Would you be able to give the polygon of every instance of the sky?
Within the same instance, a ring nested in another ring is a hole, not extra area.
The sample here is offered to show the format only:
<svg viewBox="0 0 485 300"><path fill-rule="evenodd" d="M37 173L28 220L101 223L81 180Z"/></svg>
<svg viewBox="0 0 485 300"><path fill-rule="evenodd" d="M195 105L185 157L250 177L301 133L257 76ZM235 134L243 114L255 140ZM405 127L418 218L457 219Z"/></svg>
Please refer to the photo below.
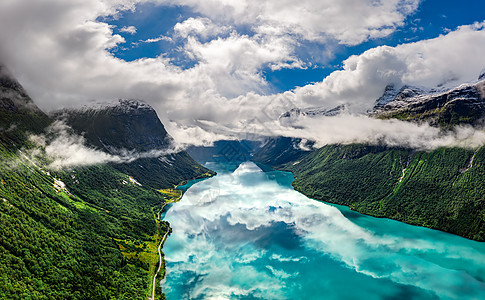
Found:
<svg viewBox="0 0 485 300"><path fill-rule="evenodd" d="M422 147L423 141L430 138L439 146L462 135L476 137L482 134L461 129L445 137L425 125L381 122L363 116L388 85L412 85L433 88L439 86L456 86L462 83L474 83L485 65L485 2L477 0L452 1L448 0L272 0L263 1L241 0L70 0L3 0L0 4L0 61L8 67L39 106L46 111L123 98L143 100L155 108L170 134L181 144L208 144L219 139L280 135L317 139L321 145L332 142L370 141L383 134L390 143L413 140L417 142L409 146ZM342 104L347 105L351 114L338 118L316 121L303 119L297 129L283 127L277 121L279 115L293 108L320 107L330 109Z"/></svg>

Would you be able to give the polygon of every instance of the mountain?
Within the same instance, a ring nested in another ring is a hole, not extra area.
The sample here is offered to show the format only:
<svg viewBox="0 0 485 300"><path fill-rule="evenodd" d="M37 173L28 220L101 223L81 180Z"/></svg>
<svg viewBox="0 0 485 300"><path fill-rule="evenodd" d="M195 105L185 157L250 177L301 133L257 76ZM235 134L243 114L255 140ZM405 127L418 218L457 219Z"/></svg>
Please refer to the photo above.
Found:
<svg viewBox="0 0 485 300"><path fill-rule="evenodd" d="M485 80L474 84L464 84L454 89L438 93L434 93L419 91L407 88L400 91L393 100L382 106L376 107L376 109L371 115L377 118L386 119L392 118L409 121L424 122L449 130L452 126L465 124L478 125L482 123L485 116Z"/></svg>
<svg viewBox="0 0 485 300"><path fill-rule="evenodd" d="M346 105L340 105L330 109L323 107L302 108L304 109L294 108L289 111L284 113L280 115L278 119L280 123L287 126L291 126L301 117L312 117L331 116L335 116L345 112L349 109Z"/></svg>
<svg viewBox="0 0 485 300"><path fill-rule="evenodd" d="M109 153L116 154L117 150L125 149L137 151L141 152L168 148L172 143L172 139L168 134L153 108L143 102L134 100L117 100L119 101L103 105L92 106L79 109L66 109L52 113L54 119L63 120L79 134L83 134L87 141L93 146Z"/></svg>
<svg viewBox="0 0 485 300"><path fill-rule="evenodd" d="M348 206L352 209L372 216L389 218L415 225L424 226L452 233L480 241L485 241L485 147L474 149L452 148L440 148L429 152L375 145L329 145L304 153L294 150L296 142L286 138L275 138L262 147L262 154L256 154L253 159L283 170L291 171L295 175L294 188L312 198L324 201ZM427 122L446 131L457 125L481 126L485 113L485 80L472 84L465 84L447 91L428 90L406 86L397 90L389 85L370 115L377 118L387 119L394 118L411 122Z"/></svg>
<svg viewBox="0 0 485 300"><path fill-rule="evenodd" d="M162 207L180 195L173 189L158 189L182 183L194 177L208 176L213 173L194 162L186 153L175 153L161 157L141 159L122 165L102 164L58 170L48 168L51 158L45 156L46 149L29 141L30 134L43 135L54 121L39 109L16 80L2 67L0 71L0 229L0 299L148 299L152 291L153 275L158 268L159 259L157 249L163 236L170 233L169 223L156 218ZM92 122L88 113L74 119L79 121L76 126L78 132L85 132L90 146L105 151L118 151L114 148L124 144L138 151L167 147L171 141L153 110L141 104L122 103L99 114L107 124ZM146 139L138 137L146 127L155 126ZM157 286L164 273L163 264L156 282ZM156 299L164 299L160 289L156 289ZM92 124L93 128L82 128L81 124ZM176 174L169 175L176 168Z"/></svg>
<svg viewBox="0 0 485 300"><path fill-rule="evenodd" d="M41 133L51 122L50 118L36 106L20 84L15 80L4 66L0 65L0 141L7 147L16 148L27 142L26 137L28 133Z"/></svg>
<svg viewBox="0 0 485 300"><path fill-rule="evenodd" d="M313 149L314 142L299 138L285 137L280 136L278 137L269 137L266 141L253 155L252 160L264 164L270 165L275 167L279 167L289 162L294 162L305 155ZM300 118L305 117L311 118L324 116L329 117L338 115L344 113L348 109L346 105L340 105L331 109L322 107L304 108L305 109L294 108L289 111L284 113L279 116L279 122L283 125L298 128L297 122Z"/></svg>
<svg viewBox="0 0 485 300"><path fill-rule="evenodd" d="M485 80L485 67L480 73L479 78L478 76L478 81L480 81Z"/></svg>
<svg viewBox="0 0 485 300"><path fill-rule="evenodd" d="M380 109L389 103L393 101L398 101L401 99L405 99L425 94L432 94L438 91L434 89L428 89L420 87L416 87L405 85L398 89L392 84L386 86L385 90L382 96L375 101L374 110Z"/></svg>
<svg viewBox="0 0 485 300"><path fill-rule="evenodd" d="M169 188L187 180L214 174L212 172L201 166L184 151L174 150L173 138L168 134L153 108L143 102L132 100L119 100L118 102L102 106L58 111L53 114L55 119L63 121L72 128L79 135L83 135L90 146L115 155L129 155L130 152L141 157L131 162L111 164L111 166L119 171L130 175L143 185L149 186L153 188Z"/></svg>
<svg viewBox="0 0 485 300"><path fill-rule="evenodd" d="M245 140L220 140L222 141L217 141L211 146L191 146L187 148L187 153L197 161L197 162L202 163L218 161L219 162L242 162L250 160L255 150L260 147L261 142Z"/></svg>
<svg viewBox="0 0 485 300"><path fill-rule="evenodd" d="M252 159L254 161L276 167L280 167L290 162L296 162L302 157L309 153L313 143L296 138L284 137L272 137L255 153Z"/></svg>

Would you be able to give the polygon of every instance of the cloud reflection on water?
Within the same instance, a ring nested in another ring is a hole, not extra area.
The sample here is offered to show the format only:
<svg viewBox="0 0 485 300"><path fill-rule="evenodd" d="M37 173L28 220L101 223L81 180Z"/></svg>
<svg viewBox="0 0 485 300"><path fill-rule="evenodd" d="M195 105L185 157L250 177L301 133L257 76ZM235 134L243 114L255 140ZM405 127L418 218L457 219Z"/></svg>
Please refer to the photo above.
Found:
<svg viewBox="0 0 485 300"><path fill-rule="evenodd" d="M166 214L166 218L172 225L173 231L164 248L168 272L164 289L168 297L203 298L265 298L288 299L298 295L315 298L320 290L329 299L342 297L363 296L378 299L389 297L417 298L421 299L446 298L474 299L485 297L485 285L481 274L485 274L485 247L481 244L439 232L387 220L364 217L372 226L365 228L348 218L336 207L310 199L288 187L273 181L253 163L242 163L233 173L219 175L211 179L198 183L189 189L181 201L173 206ZM358 290L349 290L344 287L346 283ZM395 232L387 230L387 226L396 227Z"/></svg>

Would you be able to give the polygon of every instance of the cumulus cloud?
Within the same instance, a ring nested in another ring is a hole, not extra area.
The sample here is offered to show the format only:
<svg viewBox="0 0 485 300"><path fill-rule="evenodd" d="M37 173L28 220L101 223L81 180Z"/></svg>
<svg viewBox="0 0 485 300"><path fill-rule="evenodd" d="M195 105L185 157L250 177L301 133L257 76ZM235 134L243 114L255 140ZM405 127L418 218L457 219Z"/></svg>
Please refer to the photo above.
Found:
<svg viewBox="0 0 485 300"><path fill-rule="evenodd" d="M175 25L174 28L175 35L185 38L189 36L200 36L205 39L209 37L216 36L227 33L232 29L228 26L219 26L215 24L208 18L195 18L191 17L186 20L182 22Z"/></svg>
<svg viewBox="0 0 485 300"><path fill-rule="evenodd" d="M432 86L472 81L485 64L482 50L485 46L485 31L483 23L464 26L434 39L391 47L378 47L344 61L342 69L333 73L322 81L279 94L273 94L261 71L264 68L305 68L308 64L297 56L295 51L302 41L317 41L329 43L353 44L388 34L403 24L405 17L415 11L419 1L406 0L370 1L291 1L245 1L229 2L220 0L200 1L185 0L155 1L161 5L186 5L202 16L182 20L175 25L172 38L182 39L181 50L196 62L194 66L185 69L174 65L168 57L144 58L129 62L116 58L106 50L121 47L125 40L121 36L114 34L111 25L100 21L100 16L116 16L121 10L134 9L141 0L112 1L76 0L67 2L58 0L26 1L3 1L0 5L0 36L9 43L0 43L0 55L37 103L46 110L83 104L92 98L100 101L122 98L143 99L154 107L175 140L197 144L206 143L244 131L254 118L266 121L269 106L273 112L284 113L288 102L297 107L322 106L330 108L346 102L355 113L366 111L381 94L387 84L414 84ZM248 26L254 34L248 35L237 31L238 26Z"/></svg>
<svg viewBox="0 0 485 300"><path fill-rule="evenodd" d="M132 35L136 33L137 31L136 27L134 26L125 26L120 29L120 32L123 32L128 33Z"/></svg>
<svg viewBox="0 0 485 300"><path fill-rule="evenodd" d="M392 84L396 86L407 85L430 87L451 87L466 82L474 82L485 63L485 58L479 54L485 45L485 22L471 25L461 26L454 31L436 38L407 44L402 44L395 47L382 46L368 50L362 54L351 56L343 62L343 69L332 73L321 82L295 89L292 93L292 101L310 106L317 104L325 104L331 107L346 103L351 103L356 111L363 111L369 108L374 104L374 100L381 96L386 85Z"/></svg>
<svg viewBox="0 0 485 300"><path fill-rule="evenodd" d="M402 26L406 17L417 9L420 0L396 0L374 1L349 0L345 1L319 0L252 1L248 0L235 1L211 0L201 2L196 0L159 0L160 3L173 3L190 6L196 11L210 18L223 20L235 24L246 24L252 27L258 33L272 33L278 35L290 34L299 36L306 40L321 40L334 39L343 44L352 45L358 44L366 40L386 36L393 32L398 26Z"/></svg>

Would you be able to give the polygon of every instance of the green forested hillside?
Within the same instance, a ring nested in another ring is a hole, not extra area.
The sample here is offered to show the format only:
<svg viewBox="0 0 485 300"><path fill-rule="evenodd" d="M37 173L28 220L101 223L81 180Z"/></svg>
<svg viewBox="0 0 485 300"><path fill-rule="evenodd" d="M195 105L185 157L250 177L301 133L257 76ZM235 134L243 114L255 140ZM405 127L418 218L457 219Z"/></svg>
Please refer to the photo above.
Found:
<svg viewBox="0 0 485 300"><path fill-rule="evenodd" d="M161 239L170 228L169 224L155 218L165 203L173 200L171 194L156 189L169 188L193 177L208 176L210 172L193 161L188 155L174 156L166 168L160 163L154 169L152 164L142 160L133 162L137 168L143 170L143 174L134 174L128 164L124 173L121 166L105 164L59 170L47 169L51 159L44 155L44 148L32 144L28 138L31 133L40 134L53 122L43 112L39 110L15 80L0 76L0 285L0 299L146 299L150 296L153 274L158 266L157 247ZM130 176L151 177L147 185L141 185ZM174 174L159 181L155 180L178 166L182 169ZM163 298L161 291L157 289L157 298Z"/></svg>
<svg viewBox="0 0 485 300"><path fill-rule="evenodd" d="M379 217L386 217L412 224L438 229L480 241L485 240L485 147L480 148L476 151L459 148L443 148L428 152L417 152L412 150L360 145L329 145L311 153L296 164L290 163L283 167L295 174L294 188L310 197L329 202L346 205L359 212Z"/></svg>
<svg viewBox="0 0 485 300"><path fill-rule="evenodd" d="M120 299L145 299L144 293L149 283L147 272L148 266L140 266L138 261L129 261L123 256L115 239L152 242L157 230L151 209L160 207L164 201L164 197L155 191L144 189L133 184L122 184L127 177L107 167L95 167L73 172L60 172L49 175L46 171L34 166L29 162L2 151L2 163L0 167L0 226L2 230L0 237L0 278L2 287L0 294L0 299L106 299L114 297ZM64 189L58 180L74 176L79 183ZM109 187L104 183L109 182Z"/></svg>

